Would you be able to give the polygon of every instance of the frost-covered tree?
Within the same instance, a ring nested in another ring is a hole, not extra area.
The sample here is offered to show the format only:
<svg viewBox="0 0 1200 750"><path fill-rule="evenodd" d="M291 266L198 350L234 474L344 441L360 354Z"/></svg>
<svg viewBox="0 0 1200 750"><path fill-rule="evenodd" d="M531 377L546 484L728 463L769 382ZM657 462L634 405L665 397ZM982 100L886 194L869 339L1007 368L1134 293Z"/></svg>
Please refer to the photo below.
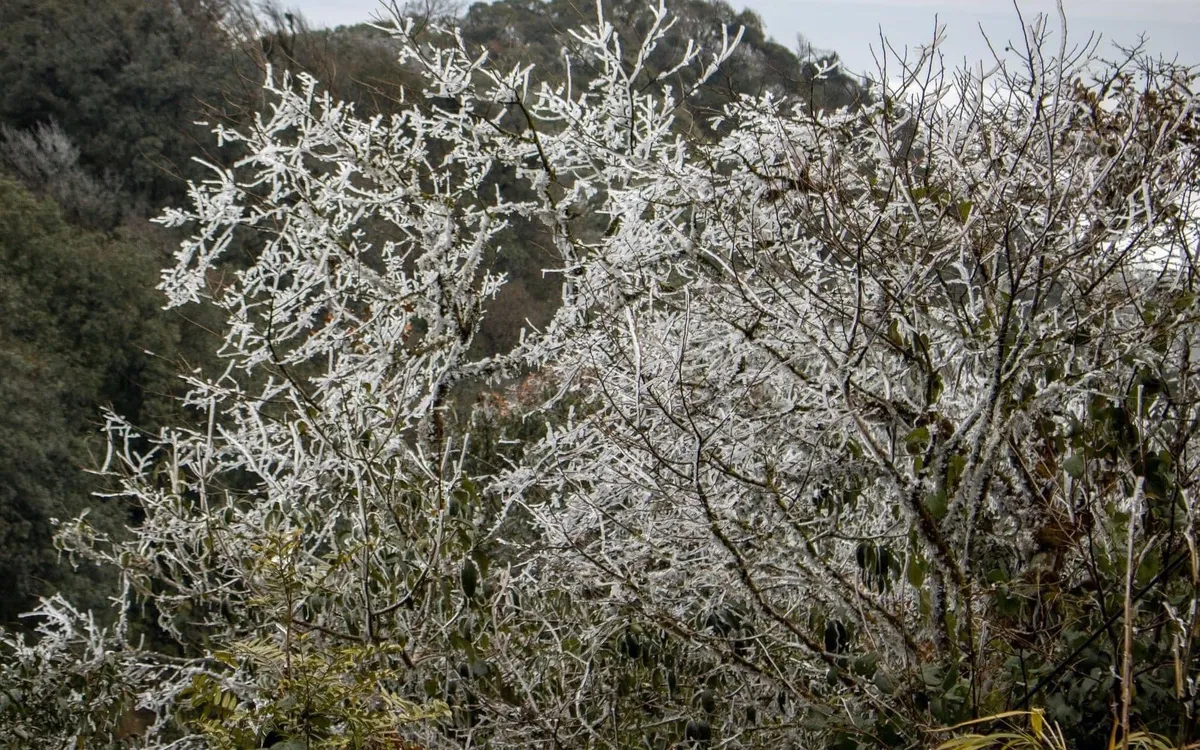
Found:
<svg viewBox="0 0 1200 750"><path fill-rule="evenodd" d="M389 118L360 119L306 77L268 82L273 108L245 131L216 131L247 156L191 189L192 204L162 218L192 231L161 285L173 305L207 296L227 313L222 377L189 376L194 422L149 437L113 416L105 470L144 517L130 540L106 539L79 520L61 534L68 552L121 569L125 612L149 611L177 652L142 649L128 618L110 635L87 629L58 601L48 603L42 644L13 643L2 684L59 707L89 693L85 681L34 680L35 666L98 675L106 700L81 723L62 722L56 738L116 736L100 718L133 705L156 713L148 746L495 747L920 746L931 728L1014 707L1043 706L1081 742L1139 725L1189 740L1194 697L1196 396L1195 191L1198 103L1191 71L1130 54L1117 65L1098 62L1091 49L1048 51L1045 20L1026 29L1025 56L985 71L943 74L931 53L881 72L889 84L858 109L829 112L764 94L727 105L708 139L685 139L672 118L690 92L646 85L646 63L672 21L660 6L631 50L604 20L572 33L593 77L532 88L527 68L497 70L453 33L419 44L402 18L394 29L403 64L424 76L427 97ZM542 220L552 236L564 297L553 321L504 354L479 358L470 345L503 279L482 264L514 217ZM728 33L714 50L688 49L677 62L702 82L729 59L738 37ZM508 391L464 418L456 400L485 382ZM259 247L246 268L223 268L220 255L237 237ZM530 198L511 200L495 177L514 173Z"/></svg>
<svg viewBox="0 0 1200 750"><path fill-rule="evenodd" d="M710 655L707 679L720 695L712 733L730 742L749 743L744 713L779 699L774 718L784 727L793 716L851 742L920 742L919 723L946 724L1019 706L1043 705L1081 739L1106 739L1114 722L1188 735L1194 695L1188 678L1195 613L1192 544L1196 396L1194 375L1197 115L1192 72L1131 55L1116 65L1102 65L1085 50L1048 52L1045 21L1027 29L1024 59L948 78L926 57L898 71L899 85L859 111L821 114L789 102L747 99L725 111L728 136L713 143L679 144L663 129L630 138L630 150L609 158L617 171L593 176L615 226L581 253L579 317L590 321L557 350L553 368L584 401L587 415L542 445L540 474L514 472L513 492L534 481L562 502L530 506L551 547L541 555L544 587L597 587L644 622L671 628Z"/></svg>

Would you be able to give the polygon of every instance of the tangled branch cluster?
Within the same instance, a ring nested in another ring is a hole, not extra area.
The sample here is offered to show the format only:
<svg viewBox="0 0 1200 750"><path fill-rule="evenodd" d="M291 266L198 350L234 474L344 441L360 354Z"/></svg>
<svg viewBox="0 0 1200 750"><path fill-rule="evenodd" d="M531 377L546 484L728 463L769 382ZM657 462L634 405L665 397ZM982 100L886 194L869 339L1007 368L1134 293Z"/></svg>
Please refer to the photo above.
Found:
<svg viewBox="0 0 1200 750"><path fill-rule="evenodd" d="M191 188L192 204L161 219L192 231L161 285L174 306L205 298L225 311L224 373L188 375L194 423L148 437L113 415L106 471L145 516L129 540L102 538L81 520L63 527L65 549L121 569L129 612L150 601L158 629L180 645L177 657L138 646L128 626L83 636L89 655L103 636L133 705L156 712L147 747L203 746L224 723L248 737L296 737L330 746L671 747L680 741L775 748L821 740L897 746L926 742L924 730L1075 689L1062 711L1140 717L1121 627L1147 641L1145 674L1172 667L1169 731L1190 727L1194 698L1197 363L1196 228L1197 100L1192 72L1131 54L1118 65L1099 64L1090 49L1048 55L1044 20L1027 29L1026 58L948 78L929 52L855 109L816 112L802 103L745 95L719 115L712 140L687 139L673 123L688 94L648 62L671 20L662 6L649 13L643 42L631 50L604 20L573 34L596 78L533 87L530 69L496 70L449 32L440 47L416 43L402 18L393 33L429 88L393 118L360 119L305 77L268 82L273 108L245 132L216 131L247 156ZM507 221L538 218L553 238L564 295L555 319L504 354L480 357L471 344L504 278L485 265ZM484 382L508 386L536 372L546 386L536 405L505 404L501 434L524 430L523 444L483 443L495 409L455 422L455 394ZM55 616L41 645L16 645L20 659L72 665L72 617ZM738 43L728 35L718 50L690 49L678 63L712 76ZM217 288L213 273L234 241L253 245L253 257ZM1099 672L1075 679L1086 645L1113 643ZM24 700L61 700L62 684L23 684ZM366 680L379 700L337 687ZM516 175L522 197L500 187L499 175ZM63 737L114 730L71 726Z"/></svg>

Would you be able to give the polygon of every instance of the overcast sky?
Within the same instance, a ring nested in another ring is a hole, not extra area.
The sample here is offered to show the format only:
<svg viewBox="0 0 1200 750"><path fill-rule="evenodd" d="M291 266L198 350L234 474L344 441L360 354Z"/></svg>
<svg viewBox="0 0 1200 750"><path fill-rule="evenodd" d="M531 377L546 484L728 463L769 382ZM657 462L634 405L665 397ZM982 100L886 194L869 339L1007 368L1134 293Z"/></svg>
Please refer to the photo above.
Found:
<svg viewBox="0 0 1200 750"><path fill-rule="evenodd" d="M1011 0L957 0L952 2L925 0L729 0L735 8L750 7L763 18L768 35L794 50L797 34L803 34L815 47L837 51L847 68L857 73L875 68L870 48L880 49L880 28L895 46L926 44L932 39L935 21L947 28L942 49L949 62L976 61L989 54L979 26L999 45L1020 36L1020 25ZM1144 31L1151 50L1191 63L1200 63L1200 0L1064 0L1068 21L1068 39L1082 43L1093 30L1103 35L1102 53L1113 50L1108 42L1131 43ZM336 25L360 22L379 12L379 0L282 0L286 6L298 8L309 21L317 25ZM1021 0L1020 7L1028 22L1040 11L1054 13L1053 28L1058 26L1054 0Z"/></svg>

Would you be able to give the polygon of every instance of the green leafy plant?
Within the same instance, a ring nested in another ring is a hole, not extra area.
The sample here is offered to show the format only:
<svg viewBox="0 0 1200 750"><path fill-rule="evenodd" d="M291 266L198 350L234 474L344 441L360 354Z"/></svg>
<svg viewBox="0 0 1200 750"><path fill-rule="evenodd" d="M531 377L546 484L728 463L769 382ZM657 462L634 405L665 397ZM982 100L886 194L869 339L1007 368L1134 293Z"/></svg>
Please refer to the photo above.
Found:
<svg viewBox="0 0 1200 750"><path fill-rule="evenodd" d="M1044 710L1043 709L1008 711L958 724L938 731L956 733L953 737L936 746L936 750L986 750L991 747L1003 750L1067 750L1072 747L1062 729L1054 722L1047 719ZM1108 743L1109 750L1125 749L1144 750L1189 750L1200 746L1200 742L1178 747L1165 737L1147 732L1133 732L1122 742L1114 736ZM1012 726L1007 730L995 731L987 734L971 733L957 733L962 729L986 724L1001 723L1011 724L1017 718L1028 718L1028 726Z"/></svg>
<svg viewBox="0 0 1200 750"><path fill-rule="evenodd" d="M399 647L379 646L329 646L310 634L297 633L288 638L284 647L269 639L233 644L229 650L214 654L214 658L236 670L237 678L223 684L206 674L197 675L181 694L178 711L181 722L201 734L215 749L238 750L249 747L306 748L326 750L357 750L408 747L404 730L410 724L447 718L450 709L439 700L419 704L402 698L394 690L403 669ZM229 684L246 681L255 684L252 700L243 700Z"/></svg>

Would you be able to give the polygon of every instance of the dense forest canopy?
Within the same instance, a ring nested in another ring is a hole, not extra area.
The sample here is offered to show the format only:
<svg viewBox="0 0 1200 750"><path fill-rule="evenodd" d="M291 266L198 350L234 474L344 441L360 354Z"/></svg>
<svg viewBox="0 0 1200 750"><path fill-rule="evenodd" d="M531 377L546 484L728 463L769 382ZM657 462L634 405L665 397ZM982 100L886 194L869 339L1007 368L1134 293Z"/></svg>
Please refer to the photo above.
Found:
<svg viewBox="0 0 1200 750"><path fill-rule="evenodd" d="M550 748L1185 747L1198 740L1196 484L1200 416L1196 273L1200 107L1196 71L1131 50L1115 64L1054 43L1044 16L1026 26L1021 57L976 74L945 75L931 50L883 85L865 84L771 42L757 17L720 2L641 3L504 0L452 13L435 3L382 24L314 31L292 13L222 0L108 0L87 15L62 2L0 4L0 356L6 365L0 489L0 734L12 747Z"/></svg>

